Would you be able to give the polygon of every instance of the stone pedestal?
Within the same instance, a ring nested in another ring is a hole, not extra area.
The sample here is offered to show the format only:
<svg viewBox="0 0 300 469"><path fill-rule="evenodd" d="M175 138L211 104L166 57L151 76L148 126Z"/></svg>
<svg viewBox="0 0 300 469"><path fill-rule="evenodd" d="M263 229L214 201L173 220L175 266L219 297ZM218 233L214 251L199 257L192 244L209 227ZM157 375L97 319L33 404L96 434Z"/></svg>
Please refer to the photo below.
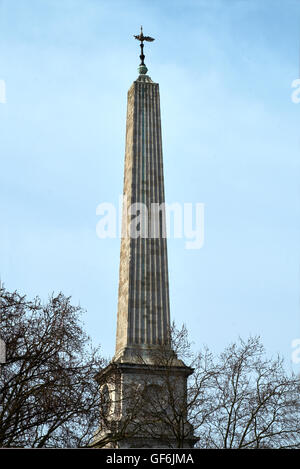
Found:
<svg viewBox="0 0 300 469"><path fill-rule="evenodd" d="M192 426L187 422L186 409L186 385L187 377L194 371L175 359L176 365L161 366L132 363L112 363L104 370L97 377L102 395L109 393L109 400L105 405L105 416L94 440L93 446L101 446L105 448L192 448L197 440L194 436Z"/></svg>

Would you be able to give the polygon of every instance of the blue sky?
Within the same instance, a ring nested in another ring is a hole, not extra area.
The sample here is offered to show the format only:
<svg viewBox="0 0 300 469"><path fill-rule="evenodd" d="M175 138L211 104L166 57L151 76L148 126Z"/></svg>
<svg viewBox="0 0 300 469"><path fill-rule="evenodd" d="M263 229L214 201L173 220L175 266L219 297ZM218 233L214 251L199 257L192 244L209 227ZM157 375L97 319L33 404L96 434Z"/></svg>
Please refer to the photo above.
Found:
<svg viewBox="0 0 300 469"><path fill-rule="evenodd" d="M171 315L179 325L185 321L196 349L206 344L217 353L239 336L260 335L268 353L282 353L291 367L291 341L300 337L299 288L299 106L291 101L291 82L299 77L300 2L296 1L257 0L118 0L0 0L0 79L6 83L6 104L0 104L0 201L1 219L0 242L0 275L7 288L46 299L51 292L62 291L85 309L84 323L95 344L100 344L106 356L114 354L120 239L98 239L96 207L103 202L117 203L122 192L127 91L137 76L139 48L133 37L143 23L145 33L156 38L154 43L145 46L146 62L151 78L160 84L166 197L168 203L200 202L205 204L205 243L201 250L185 250L185 240L170 239L168 243Z"/></svg>

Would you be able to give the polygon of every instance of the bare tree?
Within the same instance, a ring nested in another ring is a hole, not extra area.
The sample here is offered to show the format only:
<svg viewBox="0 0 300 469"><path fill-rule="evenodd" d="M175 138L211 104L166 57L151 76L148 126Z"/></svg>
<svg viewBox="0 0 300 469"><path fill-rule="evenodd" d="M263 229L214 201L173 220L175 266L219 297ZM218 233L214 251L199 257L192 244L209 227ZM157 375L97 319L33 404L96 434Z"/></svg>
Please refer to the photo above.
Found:
<svg viewBox="0 0 300 469"><path fill-rule="evenodd" d="M152 352L153 365L158 369L159 379L156 385L149 385L149 380L144 379L143 387L146 391L146 397L143 401L143 414L146 432L152 438L156 436L158 429L169 448L180 448L192 446L198 441L199 430L204 424L214 408L214 401L211 391L213 378L215 371L211 353L206 348L203 352L195 354L188 339L188 332L185 326L178 330L174 322L170 329L170 344L162 345Z"/></svg>
<svg viewBox="0 0 300 469"><path fill-rule="evenodd" d="M176 436L177 446L181 447L183 441L187 436L184 423L185 418L191 424L199 440L196 446L200 448L300 448L300 405L299 396L300 386L299 377L288 373L283 360L278 356L274 358L268 358L259 337L251 337L245 341L241 339L227 347L221 355L215 358L208 348L199 353L193 353L191 345L188 340L188 333L185 327L178 331L173 324L171 332L173 350L194 372L188 377L186 400L178 400L178 383L171 380L166 372L163 388L167 389L169 412L164 414L171 432ZM162 399L159 405L159 397L156 393L154 400L156 408L160 405L164 407ZM162 355L160 361L165 360Z"/></svg>
<svg viewBox="0 0 300 469"><path fill-rule="evenodd" d="M151 365L144 363L141 357L137 357L136 366L142 367L143 372L135 382L133 374L126 378L126 364L106 363L93 348L80 323L81 307L71 306L70 299L61 294L50 297L46 305L38 298L31 301L16 292L10 293L0 285L0 334L6 345L6 363L2 365L0 380L0 447L118 447L119 441L141 435L144 439L163 440L170 447L181 447L196 434L199 448L300 448L299 379L287 373L281 358L272 359L267 357L259 338L250 338L231 345L216 359L208 349L194 354L185 327L179 330L173 325L170 333L171 343L157 348L153 352Z"/></svg>
<svg viewBox="0 0 300 469"><path fill-rule="evenodd" d="M6 363L3 367L0 379L0 447L80 447L88 444L98 424L99 394L94 378L95 373L103 366L103 361L97 350L92 349L89 339L84 332L80 320L81 308L70 305L70 299L61 294L51 296L47 304L43 305L39 297L31 301L16 292L10 293L0 285L0 325L1 335L6 343Z"/></svg>
<svg viewBox="0 0 300 469"><path fill-rule="evenodd" d="M244 341L240 339L238 343L230 345L221 355L215 366L216 371L212 377L212 386L210 390L214 401L214 408L199 431L200 439L200 446L214 448L300 448L300 425L299 378L288 374L281 358L267 358L263 347L258 336Z"/></svg>

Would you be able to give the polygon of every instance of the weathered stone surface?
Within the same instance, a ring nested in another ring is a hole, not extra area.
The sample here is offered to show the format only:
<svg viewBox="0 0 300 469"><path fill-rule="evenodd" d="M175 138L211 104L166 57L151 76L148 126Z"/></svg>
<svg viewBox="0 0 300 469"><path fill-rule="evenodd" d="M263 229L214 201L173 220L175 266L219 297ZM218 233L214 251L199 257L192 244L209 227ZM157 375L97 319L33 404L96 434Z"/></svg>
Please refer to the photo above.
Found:
<svg viewBox="0 0 300 469"><path fill-rule="evenodd" d="M3 339L0 338L0 364L2 363L3 365L6 361L6 345Z"/></svg>

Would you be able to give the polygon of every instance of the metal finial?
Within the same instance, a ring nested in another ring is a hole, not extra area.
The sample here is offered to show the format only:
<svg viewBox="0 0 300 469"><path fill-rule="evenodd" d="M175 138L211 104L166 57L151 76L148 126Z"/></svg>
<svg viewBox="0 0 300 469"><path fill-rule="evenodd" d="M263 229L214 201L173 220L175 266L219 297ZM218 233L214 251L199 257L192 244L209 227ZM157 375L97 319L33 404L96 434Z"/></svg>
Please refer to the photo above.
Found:
<svg viewBox="0 0 300 469"><path fill-rule="evenodd" d="M144 36L143 33L143 29L141 25L141 31L139 35L134 35L134 38L140 41L141 53L140 57L141 61L139 68L140 75L141 74L146 74L148 70L144 62L145 56L143 52L144 45L144 41L152 42L155 39L149 36Z"/></svg>

